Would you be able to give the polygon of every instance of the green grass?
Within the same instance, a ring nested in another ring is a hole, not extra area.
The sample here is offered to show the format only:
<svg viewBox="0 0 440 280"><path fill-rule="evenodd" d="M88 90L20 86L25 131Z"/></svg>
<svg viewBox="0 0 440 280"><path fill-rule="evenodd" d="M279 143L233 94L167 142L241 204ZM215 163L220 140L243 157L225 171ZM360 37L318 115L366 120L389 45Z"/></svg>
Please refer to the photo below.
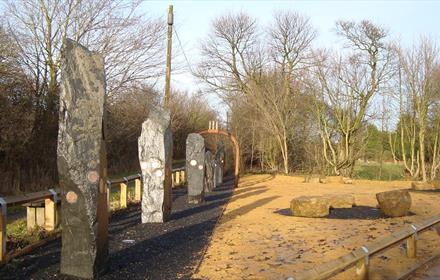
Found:
<svg viewBox="0 0 440 280"><path fill-rule="evenodd" d="M396 180L400 180L404 179L404 166L400 164L388 163L383 163L381 168L380 163L374 162L364 163L366 162L357 161L354 170L354 178L358 179L381 180L387 181Z"/></svg>
<svg viewBox="0 0 440 280"><path fill-rule="evenodd" d="M37 226L30 231L27 230L26 219L19 219L7 224L8 251L19 249L43 239L45 239L49 234L41 227Z"/></svg>

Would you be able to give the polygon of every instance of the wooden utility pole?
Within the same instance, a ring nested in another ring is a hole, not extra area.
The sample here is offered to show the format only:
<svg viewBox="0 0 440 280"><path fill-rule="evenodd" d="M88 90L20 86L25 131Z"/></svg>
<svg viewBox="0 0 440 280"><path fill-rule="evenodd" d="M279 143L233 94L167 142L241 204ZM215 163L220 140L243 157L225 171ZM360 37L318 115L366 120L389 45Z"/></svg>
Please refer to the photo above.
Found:
<svg viewBox="0 0 440 280"><path fill-rule="evenodd" d="M167 43L167 47L166 68L166 74L165 89L164 106L165 108L169 108L170 95L170 87L171 67L172 45L172 37L173 15L173 5L169 5L168 16L168 28Z"/></svg>

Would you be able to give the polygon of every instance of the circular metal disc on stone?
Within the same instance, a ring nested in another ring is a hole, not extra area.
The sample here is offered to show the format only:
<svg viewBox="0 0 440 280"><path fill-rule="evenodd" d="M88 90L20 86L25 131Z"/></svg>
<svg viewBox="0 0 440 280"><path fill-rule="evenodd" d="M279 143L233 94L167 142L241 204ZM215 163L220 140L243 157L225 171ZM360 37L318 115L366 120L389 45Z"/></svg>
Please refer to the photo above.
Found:
<svg viewBox="0 0 440 280"><path fill-rule="evenodd" d="M190 163L191 166L193 166L197 165L197 161L195 160L191 160Z"/></svg>
<svg viewBox="0 0 440 280"><path fill-rule="evenodd" d="M155 173L157 177L161 177L163 174L164 173L160 170L157 170Z"/></svg>
<svg viewBox="0 0 440 280"><path fill-rule="evenodd" d="M88 171L87 178L90 183L97 183L98 181L99 176L97 172L95 171L90 171L89 173Z"/></svg>
<svg viewBox="0 0 440 280"><path fill-rule="evenodd" d="M141 161L143 162L140 162L140 166L142 170L147 169L148 165L149 164L145 161Z"/></svg>
<svg viewBox="0 0 440 280"><path fill-rule="evenodd" d="M72 191L70 191L66 194L66 198L67 202L73 204L71 203L75 203L77 202L77 198L78 198L76 193Z"/></svg>
<svg viewBox="0 0 440 280"><path fill-rule="evenodd" d="M199 165L198 168L200 170L204 169L203 168L203 165Z"/></svg>

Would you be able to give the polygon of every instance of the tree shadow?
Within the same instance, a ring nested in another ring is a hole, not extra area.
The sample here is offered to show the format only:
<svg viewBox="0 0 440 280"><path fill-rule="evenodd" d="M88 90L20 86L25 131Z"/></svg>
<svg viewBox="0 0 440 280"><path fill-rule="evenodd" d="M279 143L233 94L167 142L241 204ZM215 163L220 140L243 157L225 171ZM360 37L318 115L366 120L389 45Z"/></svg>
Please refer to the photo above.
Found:
<svg viewBox="0 0 440 280"><path fill-rule="evenodd" d="M269 176L261 179L244 183L243 183L239 185L239 189L243 188L257 184L264 182L266 182L274 179L275 178L275 174L270 174Z"/></svg>
<svg viewBox="0 0 440 280"><path fill-rule="evenodd" d="M239 216L243 215L251 211L256 208L260 207L266 204L275 199L281 197L279 196L270 196L272 197L268 197L257 200L249 204L243 206L239 208L233 210L223 215L223 218L225 222L232 220Z"/></svg>
<svg viewBox="0 0 440 280"><path fill-rule="evenodd" d="M261 194L267 191L267 187L266 189L253 191L254 192L243 193L240 195L231 197L231 192L229 193L222 194L215 196L206 197L205 202L199 205L195 205L190 208L180 211L173 213L171 219L180 219L199 213L201 213L210 209L218 207L237 200Z"/></svg>

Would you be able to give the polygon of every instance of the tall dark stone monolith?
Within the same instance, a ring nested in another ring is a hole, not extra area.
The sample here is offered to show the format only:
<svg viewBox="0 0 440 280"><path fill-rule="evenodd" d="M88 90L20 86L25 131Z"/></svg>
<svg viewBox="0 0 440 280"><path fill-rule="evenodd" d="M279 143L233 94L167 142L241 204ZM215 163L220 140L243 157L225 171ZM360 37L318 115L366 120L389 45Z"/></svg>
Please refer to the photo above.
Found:
<svg viewBox="0 0 440 280"><path fill-rule="evenodd" d="M187 173L188 195L188 202L196 204L204 201L204 191L205 153L205 147L204 138L200 135L196 133L192 133L187 136L186 142L186 167Z"/></svg>
<svg viewBox="0 0 440 280"><path fill-rule="evenodd" d="M215 164L211 151L206 151L205 156L205 192L210 192L214 190L215 184L214 164Z"/></svg>
<svg viewBox="0 0 440 280"><path fill-rule="evenodd" d="M225 147L223 142L219 142L217 145L216 155L215 156L216 161L215 159L216 164L215 165L215 186L220 186L223 182L224 171L225 157Z"/></svg>
<svg viewBox="0 0 440 280"><path fill-rule="evenodd" d="M61 222L62 228L61 273L82 278L95 278L104 267L108 256L108 216L106 196L106 186L107 168L105 142L105 123L104 119L105 87L104 61L102 56L89 50L68 38L64 43L62 51L61 72L61 85L57 161L61 191Z"/></svg>
<svg viewBox="0 0 440 280"><path fill-rule="evenodd" d="M151 110L148 118L142 125L142 131L138 141L138 145L139 159L142 172L143 191L142 196L142 223L161 223L167 221L171 215L172 191L171 193L172 183L172 149L173 151L172 134L170 124L170 115L168 111L156 108Z"/></svg>

